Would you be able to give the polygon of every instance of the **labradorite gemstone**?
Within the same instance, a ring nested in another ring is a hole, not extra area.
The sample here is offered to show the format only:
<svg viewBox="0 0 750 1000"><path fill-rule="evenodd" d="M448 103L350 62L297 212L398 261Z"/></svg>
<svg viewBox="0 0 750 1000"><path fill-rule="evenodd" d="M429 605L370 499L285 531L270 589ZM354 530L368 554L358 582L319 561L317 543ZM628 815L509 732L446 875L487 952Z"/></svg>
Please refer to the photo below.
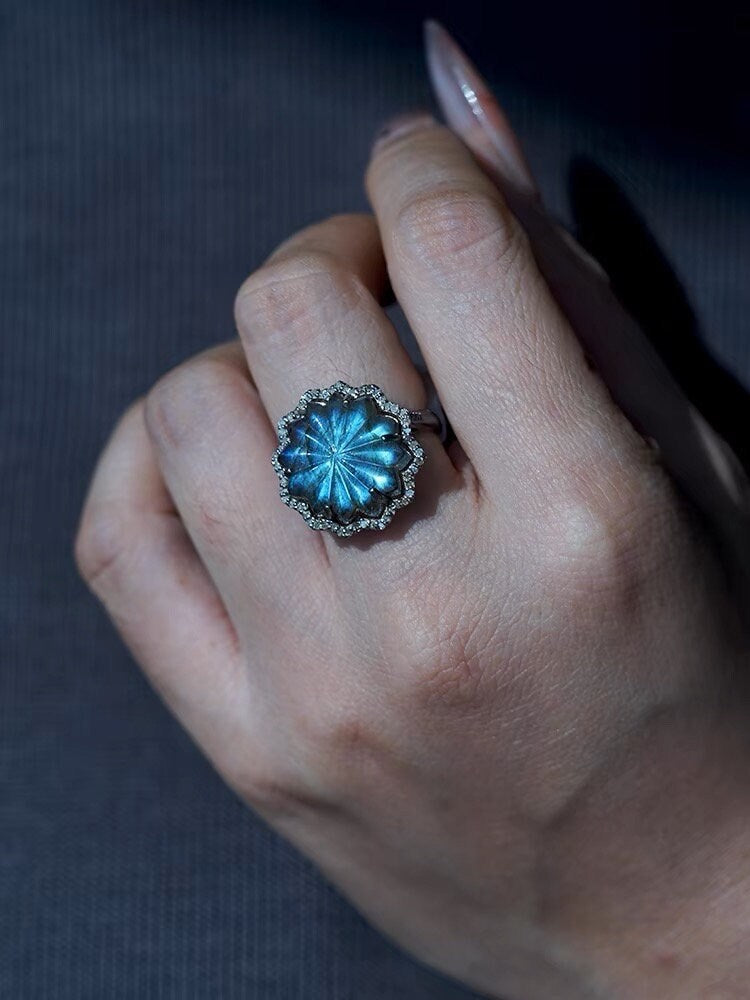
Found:
<svg viewBox="0 0 750 1000"><path fill-rule="evenodd" d="M380 411L374 400L368 397L349 399L335 392L327 401L309 403L303 416L288 426L289 441L279 453L279 462L288 474L288 489L291 496L304 500L315 515L329 518L344 526L361 515L377 519L382 513L387 503L403 493L404 486L401 473L413 460L412 452L403 443L401 426L397 419Z"/></svg>

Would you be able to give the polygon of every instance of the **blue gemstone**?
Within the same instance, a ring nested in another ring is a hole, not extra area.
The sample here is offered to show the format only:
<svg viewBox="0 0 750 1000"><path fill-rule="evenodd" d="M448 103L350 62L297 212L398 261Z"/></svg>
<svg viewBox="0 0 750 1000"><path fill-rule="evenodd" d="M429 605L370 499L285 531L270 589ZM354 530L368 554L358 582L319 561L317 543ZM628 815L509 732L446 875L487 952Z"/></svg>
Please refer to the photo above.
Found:
<svg viewBox="0 0 750 1000"><path fill-rule="evenodd" d="M401 426L397 419L382 412L370 396L350 399L336 392L327 401L309 403L303 416L288 426L288 442L279 452L279 462L288 475L288 489L291 496L304 500L315 515L329 518L344 526L360 516L376 518L382 514L388 502L402 495L404 486L401 474L413 460L413 455L403 442Z"/></svg>

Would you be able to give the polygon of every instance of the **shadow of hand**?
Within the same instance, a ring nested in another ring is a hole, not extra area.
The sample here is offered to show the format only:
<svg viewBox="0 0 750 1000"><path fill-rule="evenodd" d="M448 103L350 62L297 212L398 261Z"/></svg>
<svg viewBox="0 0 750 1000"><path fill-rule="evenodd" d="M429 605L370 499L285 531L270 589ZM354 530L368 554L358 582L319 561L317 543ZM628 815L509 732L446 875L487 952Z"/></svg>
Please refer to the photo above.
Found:
<svg viewBox="0 0 750 1000"><path fill-rule="evenodd" d="M687 397L731 447L746 469L750 467L750 435L746 432L750 419L750 392L718 362L706 345L691 305L672 267L633 205L613 179L593 161L587 158L578 158L570 165L569 192L578 241L602 266L607 273L614 293L637 322Z"/></svg>

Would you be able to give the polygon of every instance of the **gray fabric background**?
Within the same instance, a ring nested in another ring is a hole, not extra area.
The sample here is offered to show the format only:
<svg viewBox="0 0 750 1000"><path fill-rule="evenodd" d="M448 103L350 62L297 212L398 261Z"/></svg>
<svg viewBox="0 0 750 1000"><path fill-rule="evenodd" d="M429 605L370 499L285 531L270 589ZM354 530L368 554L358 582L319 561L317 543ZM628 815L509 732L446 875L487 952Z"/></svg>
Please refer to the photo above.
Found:
<svg viewBox="0 0 750 1000"><path fill-rule="evenodd" d="M428 1000L468 996L387 945L301 858L234 799L157 700L74 573L70 552L76 520L93 461L118 413L169 366L231 333L234 289L275 243L301 225L328 213L365 206L360 178L371 136L384 116L429 101L419 45L420 6L279 3L3 0L0 4L0 427L0 553L0 996L4 998L251 998L255 1000ZM708 25L651 5L570 5L506 11L493 4L430 6L473 47L505 98L552 206L567 216L566 175L571 158L587 154L606 170L637 208L668 255L717 354L747 379L750 374L748 263L750 217L746 147L750 102L738 59L747 49L747 20L717 6Z"/></svg>

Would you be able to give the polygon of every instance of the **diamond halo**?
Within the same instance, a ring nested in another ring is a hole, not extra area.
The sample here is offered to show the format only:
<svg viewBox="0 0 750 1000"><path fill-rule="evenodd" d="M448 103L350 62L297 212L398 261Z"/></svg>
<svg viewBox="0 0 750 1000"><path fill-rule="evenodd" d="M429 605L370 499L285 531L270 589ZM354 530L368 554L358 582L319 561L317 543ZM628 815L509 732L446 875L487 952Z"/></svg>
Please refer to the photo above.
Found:
<svg viewBox="0 0 750 1000"><path fill-rule="evenodd" d="M424 461L424 450L414 435L410 411L387 398L379 387L371 384L354 387L341 380L327 388L307 390L301 397L296 407L283 416L278 423L279 444L272 457L272 463L279 479L279 492L283 502L300 513L310 527L317 530L328 530L340 537L348 537L362 530L382 530L389 524L397 510L405 506L414 498L414 477ZM334 396L339 396L348 401L366 398L371 399L380 415L393 418L399 425L399 442L411 457L408 465L398 472L403 486L399 494L388 498L378 516L367 515L363 512L347 523L343 523L334 516L332 509L316 513L308 499L290 492L290 470L282 462L282 455L291 444L290 431L293 425L308 418L311 404L326 404Z"/></svg>

